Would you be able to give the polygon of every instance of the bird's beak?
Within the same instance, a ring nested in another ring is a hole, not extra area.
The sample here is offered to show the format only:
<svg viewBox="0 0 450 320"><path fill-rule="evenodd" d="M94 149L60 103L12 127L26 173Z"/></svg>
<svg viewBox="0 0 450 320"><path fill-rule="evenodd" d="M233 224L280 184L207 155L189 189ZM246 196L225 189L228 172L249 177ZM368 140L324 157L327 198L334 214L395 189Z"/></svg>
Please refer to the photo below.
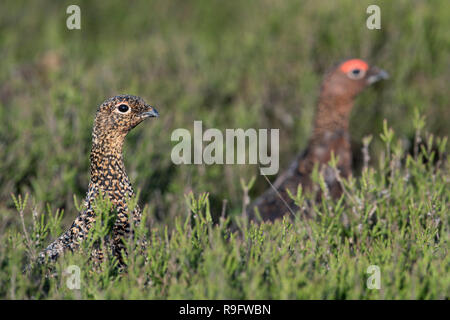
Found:
<svg viewBox="0 0 450 320"><path fill-rule="evenodd" d="M370 85L381 80L384 80L389 78L389 74L384 70L377 67L372 67L369 71L367 79L367 84Z"/></svg>
<svg viewBox="0 0 450 320"><path fill-rule="evenodd" d="M154 117L159 117L159 113L158 112L154 107L150 106L148 106L148 111L142 113L141 115L143 118Z"/></svg>

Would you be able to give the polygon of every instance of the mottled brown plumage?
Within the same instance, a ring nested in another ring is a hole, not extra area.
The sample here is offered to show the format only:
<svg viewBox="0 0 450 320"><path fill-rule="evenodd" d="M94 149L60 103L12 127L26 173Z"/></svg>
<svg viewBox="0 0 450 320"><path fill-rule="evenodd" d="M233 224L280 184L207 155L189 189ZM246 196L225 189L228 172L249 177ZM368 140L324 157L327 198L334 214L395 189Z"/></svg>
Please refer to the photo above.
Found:
<svg viewBox="0 0 450 320"><path fill-rule="evenodd" d="M331 158L332 151L339 159L338 166L340 177L348 177L351 173L351 152L349 130L349 116L353 106L355 97L365 88L375 82L388 77L386 72L376 67L371 67L365 62L359 59L352 59L343 62L325 76L321 88L316 112L313 132L306 150L298 155L286 171L281 174L273 184L274 188L270 188L249 206L247 213L250 218L255 218L255 207L257 207L263 220L274 220L281 217L289 211L287 204L294 212L298 210L293 201L288 195L286 189L290 190L292 194L296 194L299 183L304 190L312 190L311 174L316 163L319 167L319 171L323 173L330 195L334 198L340 197L342 191L340 185L337 181L333 170L327 165Z"/></svg>
<svg viewBox="0 0 450 320"><path fill-rule="evenodd" d="M111 201L112 207L117 215L115 223L112 229L112 234L108 241L114 255L122 262L121 253L124 248L123 237L130 233L129 216L136 225L141 221L141 210L137 205L131 213L128 209L127 200L135 195L124 167L122 151L124 140L127 133L145 119L149 117L157 117L158 113L154 108L146 104L142 98L129 95L119 95L105 101L99 106L94 123L90 161L90 180L86 197L84 203L84 210L80 213L67 231L40 253L38 261L42 262L48 259L54 261L67 250L73 251L78 248L80 244L87 236L96 219L95 206L95 200L101 193ZM102 259L102 250L95 250L95 258Z"/></svg>

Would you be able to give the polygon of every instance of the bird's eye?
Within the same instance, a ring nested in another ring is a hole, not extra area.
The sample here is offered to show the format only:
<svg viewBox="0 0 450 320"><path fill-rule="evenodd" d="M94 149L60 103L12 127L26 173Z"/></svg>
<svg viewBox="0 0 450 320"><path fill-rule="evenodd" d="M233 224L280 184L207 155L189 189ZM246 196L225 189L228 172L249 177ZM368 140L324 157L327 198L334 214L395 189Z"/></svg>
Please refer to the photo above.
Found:
<svg viewBox="0 0 450 320"><path fill-rule="evenodd" d="M354 79L361 79L365 74L365 70L357 68L350 70L347 74L349 78Z"/></svg>
<svg viewBox="0 0 450 320"><path fill-rule="evenodd" d="M118 111L122 113L126 113L129 109L129 106L125 104L120 104L122 105L119 105L117 109L118 109Z"/></svg>

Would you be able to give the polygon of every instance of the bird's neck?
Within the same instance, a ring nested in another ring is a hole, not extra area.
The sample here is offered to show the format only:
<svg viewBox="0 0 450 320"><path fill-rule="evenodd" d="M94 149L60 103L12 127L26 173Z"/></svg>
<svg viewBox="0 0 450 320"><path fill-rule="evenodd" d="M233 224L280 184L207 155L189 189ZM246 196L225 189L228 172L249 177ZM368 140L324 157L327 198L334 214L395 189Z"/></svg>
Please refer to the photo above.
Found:
<svg viewBox="0 0 450 320"><path fill-rule="evenodd" d="M113 193L128 189L131 190L130 182L125 170L123 159L123 139L100 137L94 136L93 139L90 160L90 173L91 177L90 182L90 187L104 192Z"/></svg>
<svg viewBox="0 0 450 320"><path fill-rule="evenodd" d="M347 169L350 160L350 139L348 130L349 124L349 117L353 104L353 100L337 99L332 96L321 94L315 116L314 130L309 142L306 157L307 161L299 161L299 172L311 172L314 163L328 163L331 158L331 152L340 158L339 164L345 163Z"/></svg>
<svg viewBox="0 0 450 320"><path fill-rule="evenodd" d="M343 98L334 96L323 91L320 96L314 122L313 140L319 142L331 134L339 134L348 135L350 113L353 106L353 99L349 98Z"/></svg>
<svg viewBox="0 0 450 320"><path fill-rule="evenodd" d="M330 161L332 153L339 158L338 168L342 171L342 176L347 176L351 170L351 157L350 138L348 129L349 125L350 112L353 106L353 97L349 96L338 96L325 87L322 87L315 116L313 133L310 139L308 148L304 159L299 162L298 171L301 173L309 174L313 169L315 163L326 164Z"/></svg>

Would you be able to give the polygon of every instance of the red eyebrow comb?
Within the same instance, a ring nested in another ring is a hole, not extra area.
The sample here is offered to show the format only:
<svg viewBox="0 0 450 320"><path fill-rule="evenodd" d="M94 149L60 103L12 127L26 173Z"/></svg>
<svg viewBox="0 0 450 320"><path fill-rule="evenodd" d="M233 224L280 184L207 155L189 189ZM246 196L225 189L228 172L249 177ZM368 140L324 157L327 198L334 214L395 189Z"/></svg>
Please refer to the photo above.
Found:
<svg viewBox="0 0 450 320"><path fill-rule="evenodd" d="M345 62L341 64L340 69L342 71L345 73L349 72L350 70L358 68L359 69L361 69L367 71L369 68L368 64L364 61L360 59L350 59L352 60L345 61Z"/></svg>

